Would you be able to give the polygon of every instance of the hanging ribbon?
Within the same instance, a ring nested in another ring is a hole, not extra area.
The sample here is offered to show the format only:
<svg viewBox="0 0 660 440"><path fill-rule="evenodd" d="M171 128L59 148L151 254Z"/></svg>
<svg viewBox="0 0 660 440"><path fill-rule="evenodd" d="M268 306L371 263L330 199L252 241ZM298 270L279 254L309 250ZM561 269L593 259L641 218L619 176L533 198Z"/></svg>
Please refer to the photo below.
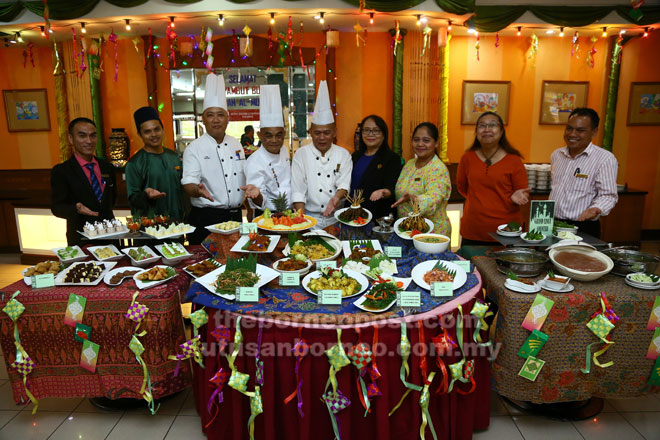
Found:
<svg viewBox="0 0 660 440"><path fill-rule="evenodd" d="M205 53L207 57L205 64L207 69L211 72L213 67L214 60L214 56L212 54L214 46L212 40L213 30L209 27L207 30L205 40Z"/></svg>
<svg viewBox="0 0 660 440"><path fill-rule="evenodd" d="M221 367L216 373L209 381L209 382L215 386L215 389L211 395L207 404L207 412L211 415L211 408L217 396L217 401L216 410L213 416L210 420L205 426L206 430L211 425L217 416L219 412L219 405L224 401L223 394L223 389L225 384L226 384L230 374Z"/></svg>
<svg viewBox="0 0 660 440"><path fill-rule="evenodd" d="M426 51L430 45L430 39L432 31L432 28L427 24L424 28L422 32L423 36L423 47L422 51L419 58L423 57Z"/></svg>
<svg viewBox="0 0 660 440"><path fill-rule="evenodd" d="M429 389L430 385L434 378L436 372L431 372L426 380L420 396L419 403L422 410L422 423L420 427L420 439L423 440L425 439L425 434L427 423L433 436L434 440L437 440L437 436L433 425L431 416L429 412L430 394Z"/></svg>
<svg viewBox="0 0 660 440"><path fill-rule="evenodd" d="M530 38L531 42L531 43L530 47L528 51L527 58L535 62L538 51L539 46L539 42L538 38L534 32Z"/></svg>
<svg viewBox="0 0 660 440"><path fill-rule="evenodd" d="M288 404L293 398L297 396L298 403L297 404L298 412L302 418L304 414L302 410L303 401L302 396L302 385L303 381L300 375L300 366L303 359L309 351L309 346L304 338L302 338L302 327L299 327L299 331L298 340L294 346L292 351L296 359L296 364L295 371L297 387L291 394L284 399L284 404Z"/></svg>
<svg viewBox="0 0 660 440"><path fill-rule="evenodd" d="M153 40L151 28L148 28L148 35L149 37L148 42L148 46L146 55L144 59L144 64L146 67L146 63L147 59L151 57L153 49Z"/></svg>
<svg viewBox="0 0 660 440"><path fill-rule="evenodd" d="M271 66L272 64L273 52L274 46L272 36L272 29L273 28L269 27L267 35L268 35L268 44L269 64L267 65Z"/></svg>
<svg viewBox="0 0 660 440"><path fill-rule="evenodd" d="M402 321L401 325L400 348L400 352L402 359L402 363L400 369L400 378L403 384L407 389L395 407L387 414L390 416L399 408L411 390L421 391L423 387L407 382L407 377L409 373L409 369L408 360L410 355L411 345L407 336L406 323Z"/></svg>
<svg viewBox="0 0 660 440"><path fill-rule="evenodd" d="M364 39L360 34L363 30L362 26L360 25L359 21L356 21L356 24L353 26L354 32L355 30L356 47L360 48L360 41L364 41Z"/></svg>
<svg viewBox="0 0 660 440"><path fill-rule="evenodd" d="M486 331L488 330L489 326L485 319L485 318L493 315L493 312L487 310L490 308L487 304L483 303L476 299L470 314L474 316L477 320L474 332L473 337L474 342L482 346L487 347L492 345L491 341L484 343L483 342L480 332L481 330Z"/></svg>
<svg viewBox="0 0 660 440"><path fill-rule="evenodd" d="M232 58L231 63L235 63L236 60L240 53L240 50L238 40L235 29L232 29Z"/></svg>
<svg viewBox="0 0 660 440"><path fill-rule="evenodd" d="M400 24L398 20L395 20L395 34L393 38L393 47L394 45L393 52L394 56L396 56L397 50L397 46L401 43L402 39L400 32Z"/></svg>
<svg viewBox="0 0 660 440"><path fill-rule="evenodd" d="M495 48L498 48L500 46L499 33L500 32L496 32L495 39Z"/></svg>
<svg viewBox="0 0 660 440"><path fill-rule="evenodd" d="M476 36L475 46L476 58L477 61L480 61L480 36L478 33Z"/></svg>
<svg viewBox="0 0 660 440"><path fill-rule="evenodd" d="M133 333L136 333L142 321L145 317L149 310L149 308L142 304L136 301L140 291L136 291L133 295L131 304L126 312L125 317L132 321L136 323Z"/></svg>
<svg viewBox="0 0 660 440"><path fill-rule="evenodd" d="M375 353L373 355L372 362L368 368L369 377L371 382L368 387L368 397L371 398L383 395L382 394L378 385L377 380L381 377L381 373L379 371L376 360ZM379 327L376 325L374 328L372 343L372 352L377 348L379 331Z"/></svg>
<svg viewBox="0 0 660 440"><path fill-rule="evenodd" d="M51 28L49 18L49 8L47 2L47 0L42 0L44 6L43 15L43 16L45 23L44 30L45 28L45 35L47 39L49 38L50 30Z"/></svg>
<svg viewBox="0 0 660 440"><path fill-rule="evenodd" d="M73 52L74 64L76 68L76 77L79 77L79 72L78 59L79 53L77 47L77 38L76 33L74 28L72 26L71 31L72 29L73 39L73 48L74 48Z"/></svg>
<svg viewBox="0 0 660 440"><path fill-rule="evenodd" d="M605 353L614 343L610 338L610 333L614 328L619 319L607 300L604 293L601 292L600 296L601 310L594 313L591 317L592 319L585 325L598 337L600 341L592 343L587 346L586 353L585 368L580 370L585 374L589 374L591 369L591 364L590 360L592 359L591 352L593 346L602 342L606 344L602 349L593 354L593 361L595 365L601 368L606 368L613 365L613 360L602 365L598 359L598 357Z"/></svg>
<svg viewBox="0 0 660 440"><path fill-rule="evenodd" d="M85 63L85 54L87 50L87 40L82 38L80 38L81 47L80 56L81 60L80 65L80 72L81 78L85 71L86 71L87 67Z"/></svg>
<svg viewBox="0 0 660 440"><path fill-rule="evenodd" d="M288 17L287 34L287 41L290 47L289 46L290 54L293 49L293 36L292 21L292 17L290 16Z"/></svg>
<svg viewBox="0 0 660 440"><path fill-rule="evenodd" d="M446 393L448 392L449 373L445 364L442 358L445 355L450 355L453 348L457 346L455 341L446 329L441 327L442 317L440 314L438 317L438 321L441 333L431 339L435 347L437 356L436 360L436 364L443 374L442 381L435 394Z"/></svg>
<svg viewBox="0 0 660 440"><path fill-rule="evenodd" d="M251 28L246 24L243 29L242 29L246 37L246 42L242 57L244 59L248 57L250 52L250 38Z"/></svg>
<svg viewBox="0 0 660 440"><path fill-rule="evenodd" d="M251 440L254 440L254 421L257 416L263 412L263 406L259 386L255 386L255 391L252 393L250 393L250 404L251 414L248 423L249 431Z"/></svg>
<svg viewBox="0 0 660 440"><path fill-rule="evenodd" d="M572 57L577 54L577 53L579 49L579 34L576 30L572 38L571 47L571 57Z"/></svg>
<svg viewBox="0 0 660 440"><path fill-rule="evenodd" d="M148 407L152 415L155 415L160 405L156 408L154 398L153 400L152 386L147 366L141 356L145 349L139 340L137 336L144 336L147 332L145 330L139 334L133 334L129 347L133 353L134 353L138 363L143 369L143 382L139 393L144 399L148 403Z"/></svg>
<svg viewBox="0 0 660 440"><path fill-rule="evenodd" d="M339 391L332 393L328 391L323 395L322 399L325 403L328 409L333 429L335 436L335 440L340 440L341 427L339 421L336 416L336 414L347 407L351 404L350 400Z"/></svg>
<svg viewBox="0 0 660 440"><path fill-rule="evenodd" d="M325 389L325 393L322 398L325 402L329 412L333 429L335 435L335 439L340 439L340 426L335 414L350 405L351 401L338 390L336 374L339 370L345 366L350 365L351 361L347 356L341 342L341 329L337 329L337 344L325 351L330 363L329 376ZM328 389L332 386L332 390Z"/></svg>
<svg viewBox="0 0 660 440"><path fill-rule="evenodd" d="M28 52L28 56L31 64L33 68L35 67L33 51L34 45L34 43L30 42L27 44Z"/></svg>
<svg viewBox="0 0 660 440"><path fill-rule="evenodd" d="M457 339L458 346L461 352L462 359L458 362L450 365L451 380L448 387L447 392L452 392L454 384L456 380L462 381L463 377L463 371L466 360L463 348L463 312L462 307L459 303L458 307L458 311L456 331Z"/></svg>
<svg viewBox="0 0 660 440"><path fill-rule="evenodd" d="M197 337L199 333L199 328L207 323L209 319L208 315L203 308L188 315L188 317L193 325L193 336Z"/></svg>
<svg viewBox="0 0 660 440"><path fill-rule="evenodd" d="M589 66L589 67L593 69L595 64L595 60L594 57L597 52L596 48L595 47L595 43L598 39L596 37L592 37L591 40L592 46L587 55L586 60L586 61Z"/></svg>
<svg viewBox="0 0 660 440"><path fill-rule="evenodd" d="M262 323L263 322L259 321L259 327L257 340L257 344L255 356L255 362L256 366L255 373L255 381L257 385L262 386L264 385L263 374L264 364L260 357L260 353L261 349L263 334L263 328Z"/></svg>
<svg viewBox="0 0 660 440"><path fill-rule="evenodd" d="M171 26L167 26L166 32L166 36L169 44L169 57L172 68L176 68L176 54L175 56L176 47L175 43L177 38L177 35L175 31Z"/></svg>
<svg viewBox="0 0 660 440"><path fill-rule="evenodd" d="M100 79L100 72L104 72L103 65L104 61L103 56L103 47L105 46L106 42L104 37L103 34L102 34L99 40L98 47L99 66L98 68L99 74L98 74Z"/></svg>
<svg viewBox="0 0 660 440"><path fill-rule="evenodd" d="M199 364L201 368L204 368L203 359L202 354L200 350L200 335L199 335L179 345L183 353L180 354L167 356L169 360L178 360L174 373L175 378L178 374L181 362L181 361L192 358Z"/></svg>
<svg viewBox="0 0 660 440"><path fill-rule="evenodd" d="M365 417L370 411L370 404L367 387L364 381L364 378L367 372L368 366L371 363L373 356L371 349L366 344L361 341L361 333L358 327L355 330L358 336L358 344L351 347L349 351L348 356L356 367L359 373L356 379L356 385L358 390L361 403L365 409Z"/></svg>
<svg viewBox="0 0 660 440"><path fill-rule="evenodd" d="M119 71L118 62L118 54L117 41L118 37L117 36L111 28L111 33L108 38L108 42L109 40L114 46L115 54L114 58L115 64L115 70L114 81L117 82L118 78L118 69Z"/></svg>
<svg viewBox="0 0 660 440"><path fill-rule="evenodd" d="M61 62L59 53L56 42L54 42L53 45L54 54L55 58L55 66L53 71L53 75L63 74L62 64Z"/></svg>

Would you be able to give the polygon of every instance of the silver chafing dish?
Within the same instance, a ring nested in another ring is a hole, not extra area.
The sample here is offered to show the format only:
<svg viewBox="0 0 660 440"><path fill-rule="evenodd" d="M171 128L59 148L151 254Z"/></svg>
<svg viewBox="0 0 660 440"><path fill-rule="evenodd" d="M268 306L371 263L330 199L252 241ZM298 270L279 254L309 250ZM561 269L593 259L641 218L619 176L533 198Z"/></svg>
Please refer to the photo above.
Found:
<svg viewBox="0 0 660 440"><path fill-rule="evenodd" d="M550 258L545 253L531 249L523 248L509 248L499 251L493 251L487 252L487 256L495 259L499 271L503 273L513 272L516 275L524 277L531 277L540 275L543 271L544 267Z"/></svg>
<svg viewBox="0 0 660 440"><path fill-rule="evenodd" d="M608 256L613 260L614 264L612 271L615 275L625 276L628 274L637 272L654 273L657 269L660 262L660 257L652 254L646 253L636 250L625 248L611 248L600 251Z"/></svg>

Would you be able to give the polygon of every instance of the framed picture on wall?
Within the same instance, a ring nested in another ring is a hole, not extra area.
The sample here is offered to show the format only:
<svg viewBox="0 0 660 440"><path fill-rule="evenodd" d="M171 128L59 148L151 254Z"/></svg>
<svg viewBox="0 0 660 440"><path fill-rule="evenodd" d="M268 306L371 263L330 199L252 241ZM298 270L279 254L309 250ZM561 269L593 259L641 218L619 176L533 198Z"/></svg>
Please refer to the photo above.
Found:
<svg viewBox="0 0 660 440"><path fill-rule="evenodd" d="M573 109L582 107L586 107L588 94L589 83L577 81L543 81L542 88L540 117L539 124L556 125L561 125L566 124L568 117Z"/></svg>
<svg viewBox="0 0 660 440"><path fill-rule="evenodd" d="M46 89L24 89L22 90L3 90L3 94L6 112L8 128L9 132L32 131L50 131L50 125L47 93Z"/></svg>
<svg viewBox="0 0 660 440"><path fill-rule="evenodd" d="M660 82L631 82L627 125L660 125Z"/></svg>
<svg viewBox="0 0 660 440"><path fill-rule="evenodd" d="M461 124L466 125L474 125L481 114L488 111L492 111L498 113L502 118L505 124L508 124L508 116L510 85L510 81L473 81L463 80L463 86Z"/></svg>

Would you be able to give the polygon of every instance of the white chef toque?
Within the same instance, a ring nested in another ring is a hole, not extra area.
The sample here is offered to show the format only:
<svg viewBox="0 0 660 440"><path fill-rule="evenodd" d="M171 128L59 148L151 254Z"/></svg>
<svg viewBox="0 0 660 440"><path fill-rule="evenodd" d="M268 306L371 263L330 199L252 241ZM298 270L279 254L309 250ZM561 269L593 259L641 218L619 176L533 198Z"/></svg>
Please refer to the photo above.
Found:
<svg viewBox="0 0 660 440"><path fill-rule="evenodd" d="M228 112L226 97L224 77L221 75L216 75L211 73L206 76L204 101L203 106L203 111L211 107L221 108Z"/></svg>
<svg viewBox="0 0 660 440"><path fill-rule="evenodd" d="M281 103L280 86L275 84L273 85L260 85L260 105L259 109L260 119L260 128L277 127L284 127L284 122Z"/></svg>
<svg viewBox="0 0 660 440"><path fill-rule="evenodd" d="M316 125L326 125L334 123L333 111L331 107L328 89L327 82L324 80L320 82L314 110L312 123Z"/></svg>

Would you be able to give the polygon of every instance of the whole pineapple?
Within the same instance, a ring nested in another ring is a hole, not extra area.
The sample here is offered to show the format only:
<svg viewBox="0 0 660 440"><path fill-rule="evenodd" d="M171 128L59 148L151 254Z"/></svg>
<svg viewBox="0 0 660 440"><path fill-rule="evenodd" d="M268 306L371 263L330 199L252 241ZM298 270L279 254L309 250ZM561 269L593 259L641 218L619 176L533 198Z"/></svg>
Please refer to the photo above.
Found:
<svg viewBox="0 0 660 440"><path fill-rule="evenodd" d="M288 210L289 206L286 194L282 193L278 193L278 196L270 200L274 204L275 211L272 216L278 217L284 215L284 212Z"/></svg>

